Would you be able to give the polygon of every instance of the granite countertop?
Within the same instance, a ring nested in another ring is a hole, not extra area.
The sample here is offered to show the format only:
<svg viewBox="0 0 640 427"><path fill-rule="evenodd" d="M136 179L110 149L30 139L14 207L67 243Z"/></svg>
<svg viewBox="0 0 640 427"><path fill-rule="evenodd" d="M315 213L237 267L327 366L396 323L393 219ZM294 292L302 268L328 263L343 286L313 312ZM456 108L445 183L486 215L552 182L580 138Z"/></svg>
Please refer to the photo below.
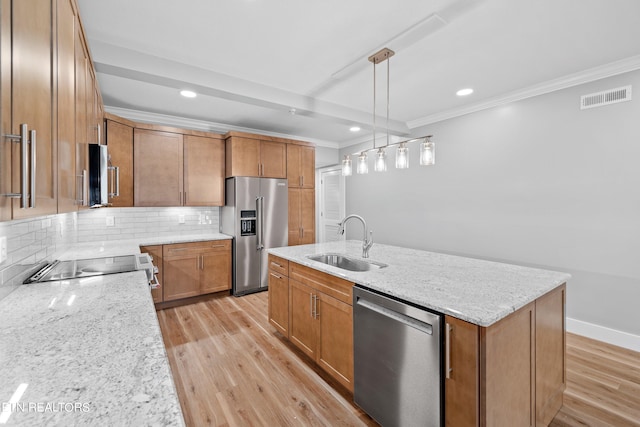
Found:
<svg viewBox="0 0 640 427"><path fill-rule="evenodd" d="M184 422L152 300L144 272L136 272L22 286L0 301L0 400L5 407L20 384L28 384L20 402L23 406L11 414L6 425L141 425L183 426Z"/></svg>
<svg viewBox="0 0 640 427"><path fill-rule="evenodd" d="M362 241L342 241L271 249L269 253L344 279L421 306L485 327L491 325L567 281L571 276L566 273L456 256L379 244L375 243L370 252L368 260L388 264L386 268L362 272L353 272L308 259L308 255L324 253L339 253L358 258L362 256Z"/></svg>
<svg viewBox="0 0 640 427"><path fill-rule="evenodd" d="M0 300L0 424L12 397L21 384L27 384L24 394L10 416L6 425L141 425L184 426L184 421L145 272L135 272L23 285ZM140 254L139 246L230 239L228 235L217 233L198 235L179 235L101 242L81 243L54 255L53 259L65 260Z"/></svg>

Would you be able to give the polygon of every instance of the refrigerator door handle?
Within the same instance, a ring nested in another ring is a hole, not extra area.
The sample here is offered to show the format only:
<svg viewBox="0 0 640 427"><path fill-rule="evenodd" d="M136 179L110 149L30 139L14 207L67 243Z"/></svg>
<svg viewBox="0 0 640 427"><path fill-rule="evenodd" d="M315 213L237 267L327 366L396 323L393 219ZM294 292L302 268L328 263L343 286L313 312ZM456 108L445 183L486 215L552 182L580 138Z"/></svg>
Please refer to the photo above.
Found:
<svg viewBox="0 0 640 427"><path fill-rule="evenodd" d="M256 212L257 228L256 232L257 236L257 245L256 249L261 251L264 247L263 240L263 197L256 197Z"/></svg>

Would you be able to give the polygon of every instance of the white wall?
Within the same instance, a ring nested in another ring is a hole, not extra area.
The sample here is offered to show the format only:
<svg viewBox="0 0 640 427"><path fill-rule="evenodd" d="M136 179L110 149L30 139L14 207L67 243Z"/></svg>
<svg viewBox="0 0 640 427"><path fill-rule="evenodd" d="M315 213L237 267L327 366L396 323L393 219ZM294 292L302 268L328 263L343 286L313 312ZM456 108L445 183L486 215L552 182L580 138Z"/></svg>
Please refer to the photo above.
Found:
<svg viewBox="0 0 640 427"><path fill-rule="evenodd" d="M417 147L411 146L410 169L355 175L347 179L347 213L358 213L365 217L378 242L451 253L569 272L574 276L567 286L567 317L640 336L640 99L583 111L579 109L580 95L632 84L640 95L640 71L636 71L433 124L414 132L415 137L432 133L437 146L435 167L418 167ZM340 154L356 152L358 147L347 147ZM360 230L354 229L349 238L360 238ZM375 244L370 255L375 260ZM396 154L390 153L390 166Z"/></svg>

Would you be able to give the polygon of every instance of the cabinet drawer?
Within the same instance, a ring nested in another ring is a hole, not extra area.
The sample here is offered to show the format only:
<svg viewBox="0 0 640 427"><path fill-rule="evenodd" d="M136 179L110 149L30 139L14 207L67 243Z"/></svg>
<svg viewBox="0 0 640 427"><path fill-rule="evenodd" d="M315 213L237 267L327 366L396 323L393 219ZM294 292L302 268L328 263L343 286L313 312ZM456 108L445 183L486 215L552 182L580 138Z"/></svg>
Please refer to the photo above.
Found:
<svg viewBox="0 0 640 427"><path fill-rule="evenodd" d="M269 255L269 269L276 273L277 273L283 276L288 276L289 270L289 261L285 259L273 255Z"/></svg>
<svg viewBox="0 0 640 427"><path fill-rule="evenodd" d="M354 283L301 265L290 261L289 266L289 277L294 280L298 281L349 305L352 305L352 290Z"/></svg>
<svg viewBox="0 0 640 427"><path fill-rule="evenodd" d="M201 254L206 252L231 250L231 240L216 240L214 241L208 241L184 243L165 245L163 247L163 257L179 257L187 255Z"/></svg>

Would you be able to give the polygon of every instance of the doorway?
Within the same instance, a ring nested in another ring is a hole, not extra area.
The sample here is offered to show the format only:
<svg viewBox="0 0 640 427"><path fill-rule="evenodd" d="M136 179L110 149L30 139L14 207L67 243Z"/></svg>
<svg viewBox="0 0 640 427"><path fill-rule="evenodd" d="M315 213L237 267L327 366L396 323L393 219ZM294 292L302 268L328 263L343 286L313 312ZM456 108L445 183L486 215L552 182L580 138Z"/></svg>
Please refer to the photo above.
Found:
<svg viewBox="0 0 640 427"><path fill-rule="evenodd" d="M318 209L317 213L318 223L318 242L326 242L344 240L345 236L337 234L338 228L338 223L345 217L345 180L342 175L340 166L333 166L317 170L320 186L317 203Z"/></svg>

